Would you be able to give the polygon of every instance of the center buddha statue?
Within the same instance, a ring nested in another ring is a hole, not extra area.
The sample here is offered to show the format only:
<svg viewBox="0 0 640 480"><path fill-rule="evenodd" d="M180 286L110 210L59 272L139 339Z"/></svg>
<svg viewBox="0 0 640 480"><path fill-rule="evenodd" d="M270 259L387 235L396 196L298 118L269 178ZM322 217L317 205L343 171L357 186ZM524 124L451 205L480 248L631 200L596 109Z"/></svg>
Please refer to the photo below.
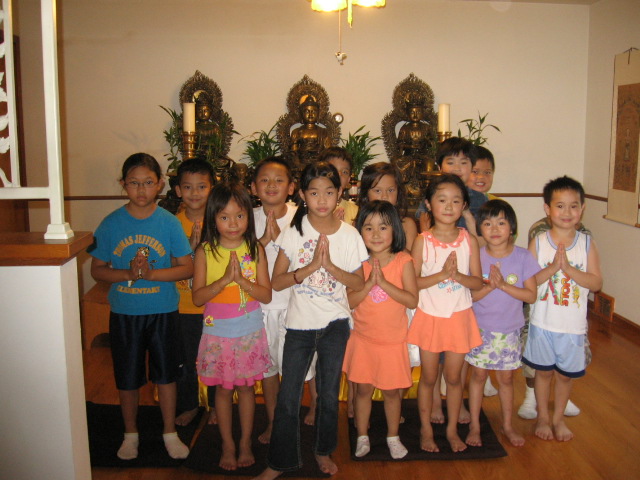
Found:
<svg viewBox="0 0 640 480"><path fill-rule="evenodd" d="M301 99L299 107L299 113L302 121L302 125L294 129L291 134L291 149L301 164L305 165L313 161L317 158L320 151L331 146L331 140L325 127L317 123L319 115L319 105L316 100L312 95L307 95Z"/></svg>

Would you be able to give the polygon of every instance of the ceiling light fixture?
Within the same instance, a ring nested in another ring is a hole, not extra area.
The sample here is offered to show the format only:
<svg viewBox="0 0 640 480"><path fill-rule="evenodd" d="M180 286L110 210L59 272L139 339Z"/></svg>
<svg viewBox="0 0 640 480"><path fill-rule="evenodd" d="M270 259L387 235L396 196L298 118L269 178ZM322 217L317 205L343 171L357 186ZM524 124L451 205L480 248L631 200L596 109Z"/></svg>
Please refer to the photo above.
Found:
<svg viewBox="0 0 640 480"><path fill-rule="evenodd" d="M344 61L347 57L346 53L342 52L342 47L341 43L342 39L341 32L341 11L347 8L349 26L352 27L353 19L353 6L355 5L365 7L376 7L381 8L386 6L386 0L310 0L313 11L328 12L338 11L339 41L339 48L335 55L340 65L343 65Z"/></svg>

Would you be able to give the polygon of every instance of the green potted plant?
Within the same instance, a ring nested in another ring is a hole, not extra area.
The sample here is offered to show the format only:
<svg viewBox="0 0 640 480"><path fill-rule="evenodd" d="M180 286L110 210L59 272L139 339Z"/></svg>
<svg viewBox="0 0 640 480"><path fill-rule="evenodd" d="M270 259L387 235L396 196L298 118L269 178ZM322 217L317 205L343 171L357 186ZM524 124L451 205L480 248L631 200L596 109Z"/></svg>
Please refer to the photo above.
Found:
<svg viewBox="0 0 640 480"><path fill-rule="evenodd" d="M281 152L280 145L275 135L275 130L276 126L275 123L267 133L263 130L255 132L239 140L241 141L246 141L246 146L243 154L249 161L249 166L253 167L261 160L273 156L278 156Z"/></svg>
<svg viewBox="0 0 640 480"><path fill-rule="evenodd" d="M464 119L457 123L465 125L468 131L467 135L464 137L471 141L474 145L479 146L484 144L487 142L487 138L484 134L484 129L491 128L501 133L501 130L493 124L485 123L488 113L481 115L478 111L478 119ZM459 127L458 132L458 137L463 137L461 130Z"/></svg>
<svg viewBox="0 0 640 480"><path fill-rule="evenodd" d="M182 160L179 156L179 153L182 147L183 138L182 137L182 123L183 121L182 114L172 109L163 106L159 106L173 119L170 128L163 131L165 139L169 145L169 153L164 155L170 163L167 170L168 174L175 173Z"/></svg>
<svg viewBox="0 0 640 480"><path fill-rule="evenodd" d="M372 137L369 131L361 133L365 128L364 124L353 133L349 133L347 139L341 139L342 145L352 157L352 178L357 179L365 165L379 154L372 154L371 150L376 144L376 142L382 137Z"/></svg>

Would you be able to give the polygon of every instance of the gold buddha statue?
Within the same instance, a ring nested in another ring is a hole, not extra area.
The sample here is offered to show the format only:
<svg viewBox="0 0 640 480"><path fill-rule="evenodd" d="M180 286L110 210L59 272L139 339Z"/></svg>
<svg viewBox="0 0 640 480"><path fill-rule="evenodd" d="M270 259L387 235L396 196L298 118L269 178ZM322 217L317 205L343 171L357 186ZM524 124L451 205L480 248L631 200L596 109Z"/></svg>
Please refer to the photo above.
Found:
<svg viewBox="0 0 640 480"><path fill-rule="evenodd" d="M299 113L303 124L292 131L291 136L291 150L295 155L300 163L305 165L316 159L320 151L331 146L331 140L325 127L317 123L319 115L319 105L315 98L311 95L305 95L301 100L299 107Z"/></svg>
<svg viewBox="0 0 640 480"><path fill-rule="evenodd" d="M407 192L408 202L411 207L417 206L422 200L424 196L424 191L431 178L440 174L435 161L437 142L437 116L433 110L434 95L429 85L411 73L394 88L392 96L393 109L384 116L381 122L381 130L385 148L390 162L396 165L402 174L402 182Z"/></svg>
<svg viewBox="0 0 640 480"><path fill-rule="evenodd" d="M194 94L194 98L196 106L196 131L199 136L201 145L205 145L211 141L213 137L221 137L221 132L220 127L212 120L213 108L212 101L209 95L204 91L199 91Z"/></svg>
<svg viewBox="0 0 640 480"><path fill-rule="evenodd" d="M414 158L422 160L425 168L422 171L430 172L438 170L434 160L429 156L432 145L429 133L429 125L425 120L425 105L420 95L412 93L406 96L406 108L407 122L400 129L398 136L398 143L402 153L402 157Z"/></svg>
<svg viewBox="0 0 640 480"><path fill-rule="evenodd" d="M233 166L234 162L223 153L223 137L221 127L212 119L213 111L213 103L210 95L206 91L200 90L193 95L195 101L196 117L196 132L198 136L197 153L198 157L209 161L212 163L217 180L219 181L227 177L229 173L229 169Z"/></svg>
<svg viewBox="0 0 640 480"><path fill-rule="evenodd" d="M437 172L438 168L431 153L432 141L429 131L429 125L425 120L425 106L422 95L412 92L405 97L405 124L401 127L396 141L402 155L393 162L398 166L409 195L420 195L422 179L422 175Z"/></svg>

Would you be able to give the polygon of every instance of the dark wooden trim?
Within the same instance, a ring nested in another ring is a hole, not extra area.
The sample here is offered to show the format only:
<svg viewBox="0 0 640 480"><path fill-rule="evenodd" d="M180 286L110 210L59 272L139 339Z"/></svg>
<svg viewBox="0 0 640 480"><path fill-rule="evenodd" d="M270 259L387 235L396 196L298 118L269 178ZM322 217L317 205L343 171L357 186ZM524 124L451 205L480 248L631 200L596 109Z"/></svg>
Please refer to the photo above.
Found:
<svg viewBox="0 0 640 480"><path fill-rule="evenodd" d="M597 322L600 328L609 329L614 331L622 336L639 345L640 345L640 325L614 312L613 315L612 322L604 318L597 314L594 310L594 302L590 301L588 303L588 313L589 319Z"/></svg>
<svg viewBox="0 0 640 480"><path fill-rule="evenodd" d="M542 197L542 193L497 193L491 192L491 194L497 197L526 198L538 198Z"/></svg>
<svg viewBox="0 0 640 480"><path fill-rule="evenodd" d="M80 201L109 200L126 200L128 197L125 195L111 195L109 196L65 196L64 199L66 201ZM163 197L158 197L161 198Z"/></svg>
<svg viewBox="0 0 640 480"><path fill-rule="evenodd" d="M585 198L586 198L603 202L608 202L608 198L589 194L585 194Z"/></svg>
<svg viewBox="0 0 640 480"><path fill-rule="evenodd" d="M113 200L126 200L128 196L124 195L87 196L76 196L68 195L64 197L64 201L90 201ZM543 194L539 193L491 193L497 197L510 198L541 198ZM607 203L609 198L600 196L588 194L585 194L585 198ZM42 200L44 199L27 199L30 201L35 201ZM161 200L164 196L157 197ZM640 210L640 203L638 207Z"/></svg>
<svg viewBox="0 0 640 480"><path fill-rule="evenodd" d="M8 233L0 233L0 266L57 266L62 265L88 247L93 242L93 236L91 232L74 232L75 236L67 240L44 240L44 232L12 232Z"/></svg>
<svg viewBox="0 0 640 480"><path fill-rule="evenodd" d="M84 201L117 200L121 200L125 201L129 198L125 195L112 195L108 196L65 196L64 199L66 201ZM165 199L165 195L160 195L156 198L160 199Z"/></svg>

